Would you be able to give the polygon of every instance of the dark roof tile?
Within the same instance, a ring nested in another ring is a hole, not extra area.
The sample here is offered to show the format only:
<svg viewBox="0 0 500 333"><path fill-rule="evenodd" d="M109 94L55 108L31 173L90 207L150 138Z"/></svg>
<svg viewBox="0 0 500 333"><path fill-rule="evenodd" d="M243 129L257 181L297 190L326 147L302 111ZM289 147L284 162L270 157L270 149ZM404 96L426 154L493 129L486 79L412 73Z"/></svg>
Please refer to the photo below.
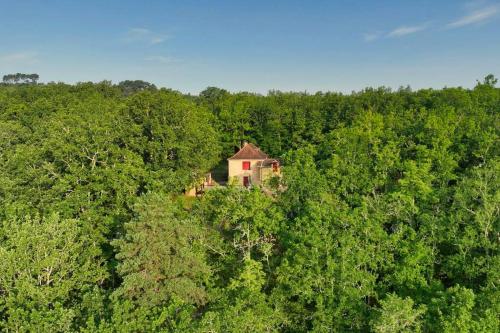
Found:
<svg viewBox="0 0 500 333"><path fill-rule="evenodd" d="M268 155L263 152L257 147L254 145L250 143L245 143L244 145L236 154L229 158L230 159L267 159Z"/></svg>

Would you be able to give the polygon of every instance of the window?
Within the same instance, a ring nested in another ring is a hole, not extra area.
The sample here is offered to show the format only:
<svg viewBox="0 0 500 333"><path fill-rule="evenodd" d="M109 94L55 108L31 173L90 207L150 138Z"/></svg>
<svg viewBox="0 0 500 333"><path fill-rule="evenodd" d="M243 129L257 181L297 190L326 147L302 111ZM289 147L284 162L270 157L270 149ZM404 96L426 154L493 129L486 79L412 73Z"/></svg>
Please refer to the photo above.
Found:
<svg viewBox="0 0 500 333"><path fill-rule="evenodd" d="M242 169L245 170L250 170L250 161L243 161L242 164Z"/></svg>
<svg viewBox="0 0 500 333"><path fill-rule="evenodd" d="M243 179L243 184L245 187L249 187L250 185L250 177L246 176L244 176Z"/></svg>

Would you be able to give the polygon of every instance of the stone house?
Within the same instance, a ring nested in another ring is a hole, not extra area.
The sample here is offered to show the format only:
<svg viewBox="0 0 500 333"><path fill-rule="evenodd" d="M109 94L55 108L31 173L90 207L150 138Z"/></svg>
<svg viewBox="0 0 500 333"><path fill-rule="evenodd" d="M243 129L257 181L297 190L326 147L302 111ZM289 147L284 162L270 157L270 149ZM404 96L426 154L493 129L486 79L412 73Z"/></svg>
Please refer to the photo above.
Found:
<svg viewBox="0 0 500 333"><path fill-rule="evenodd" d="M270 157L253 144L245 142L239 151L234 155L228 159L228 182L231 184L238 184L246 187L262 185L266 180L273 176L276 176L280 174L280 168L279 161Z"/></svg>

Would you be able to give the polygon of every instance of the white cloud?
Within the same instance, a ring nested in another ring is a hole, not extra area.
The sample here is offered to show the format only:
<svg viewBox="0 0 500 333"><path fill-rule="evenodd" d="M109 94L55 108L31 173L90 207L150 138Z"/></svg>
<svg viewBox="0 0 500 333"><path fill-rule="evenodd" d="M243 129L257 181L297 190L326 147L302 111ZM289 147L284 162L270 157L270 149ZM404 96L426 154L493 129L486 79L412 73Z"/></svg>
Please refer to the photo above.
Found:
<svg viewBox="0 0 500 333"><path fill-rule="evenodd" d="M151 44L158 44L163 42L168 38L166 37L161 37L157 36L159 37L152 37L150 40Z"/></svg>
<svg viewBox="0 0 500 333"><path fill-rule="evenodd" d="M401 37L419 32L424 30L428 28L429 23L424 23L424 24L413 26L401 26L387 33L378 31L363 34L363 38L365 42L371 42L377 40L381 38L390 38Z"/></svg>
<svg viewBox="0 0 500 333"><path fill-rule="evenodd" d="M25 52L19 52L7 54L0 55L0 63L4 64L21 65L32 65L38 63L39 61L37 52L27 51L23 51Z"/></svg>
<svg viewBox="0 0 500 333"><path fill-rule="evenodd" d="M176 62L178 62L178 60L172 57L157 55L152 55L154 56L149 56L144 59L147 61L155 62L163 64L168 64Z"/></svg>
<svg viewBox="0 0 500 333"><path fill-rule="evenodd" d="M422 24L424 25L412 26L402 26L397 28L393 30L387 34L387 37L400 37L416 33L422 31L426 29L428 25L426 24Z"/></svg>
<svg viewBox="0 0 500 333"><path fill-rule="evenodd" d="M493 17L499 13L499 6L495 5L496 6L492 6L472 11L471 13L456 20L447 24L446 27L452 29L461 27L472 24L477 24L482 23Z"/></svg>
<svg viewBox="0 0 500 333"><path fill-rule="evenodd" d="M367 33L363 34L363 37L365 42L369 42L374 41L380 38L381 34L379 32L376 32L372 33Z"/></svg>
<svg viewBox="0 0 500 333"><path fill-rule="evenodd" d="M128 30L128 31L124 40L127 42L143 42L148 43L153 45L162 43L168 39L169 35L156 33L148 29L144 28L132 28Z"/></svg>

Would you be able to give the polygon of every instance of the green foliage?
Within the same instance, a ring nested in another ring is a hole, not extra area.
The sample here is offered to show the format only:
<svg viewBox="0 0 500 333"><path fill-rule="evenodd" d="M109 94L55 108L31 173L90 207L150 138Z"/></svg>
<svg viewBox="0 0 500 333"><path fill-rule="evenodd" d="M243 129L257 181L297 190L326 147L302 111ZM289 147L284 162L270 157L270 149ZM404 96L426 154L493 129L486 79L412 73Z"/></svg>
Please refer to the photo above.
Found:
<svg viewBox="0 0 500 333"><path fill-rule="evenodd" d="M390 294L385 299L381 301L381 307L372 323L372 328L374 332L381 333L421 332L421 318L426 309L422 306L416 310L414 307L414 303L412 299L408 297L403 299L394 294Z"/></svg>
<svg viewBox="0 0 500 333"><path fill-rule="evenodd" d="M115 300L113 303L112 314L109 319L101 321L97 324L93 321L88 322L86 327L80 331L88 333L95 332L114 333L123 332L127 333L160 332L190 332L193 325L192 319L193 307L180 300L171 300L168 304L154 307L137 305L133 301L125 300Z"/></svg>
<svg viewBox="0 0 500 333"><path fill-rule="evenodd" d="M227 243L232 244L232 250L238 258L252 258L263 257L268 259L275 241L275 237L283 220L283 217L279 208L275 206L272 199L256 188L249 190L238 187L230 187L211 191L204 196L203 200L197 208L199 215L204 219L206 224L217 230L227 239Z"/></svg>
<svg viewBox="0 0 500 333"><path fill-rule="evenodd" d="M45 219L31 218L4 221L1 225L0 234L0 302L0 329L7 331L67 332L73 329L75 323L84 319L85 311L82 301L86 294L92 293L94 288L98 288L107 277L99 247L83 232L84 230L76 220L61 220L56 214Z"/></svg>
<svg viewBox="0 0 500 333"><path fill-rule="evenodd" d="M36 84L39 78L39 74L29 74L17 73L15 74L8 74L3 76L3 83L9 84L28 83L32 84Z"/></svg>
<svg viewBox="0 0 500 333"><path fill-rule="evenodd" d="M244 258L243 267L236 277L232 279L224 292L204 316L200 325L200 330L206 332L245 332L249 331L256 332L277 332L285 317L281 312L270 305L265 294L261 290L265 283L265 274L262 268L262 264L249 258Z"/></svg>
<svg viewBox="0 0 500 333"><path fill-rule="evenodd" d="M269 92L266 96L249 93L232 93L212 86L197 96L187 96L140 81L67 84L4 84L0 86L0 331L13 332L399 332L498 332L500 327L499 166L500 90L491 74L472 89L425 90L370 88L349 95ZM208 190L202 198L178 199L182 192L234 153L243 140L250 140L282 163L282 176L273 180L273 189L225 187Z"/></svg>
<svg viewBox="0 0 500 333"><path fill-rule="evenodd" d="M149 191L166 191L179 193L213 166L218 156L217 135L207 120L208 112L174 92L164 90L155 92L145 91L123 99L116 88L107 83L96 85L81 84L75 87L62 85L30 87L21 87L17 90L6 90L6 94L1 103L0 123L2 141L0 155L0 216L22 216L26 214L58 212L62 217L82 219L95 235L97 240L106 243L131 217L132 208L138 196Z"/></svg>
<svg viewBox="0 0 500 333"><path fill-rule="evenodd" d="M121 89L124 95L126 96L145 90L155 90L157 89L155 85L141 80L126 80L121 82L117 85L117 86Z"/></svg>
<svg viewBox="0 0 500 333"><path fill-rule="evenodd" d="M191 218L183 212L165 196L153 194L142 198L136 205L135 210L138 217L125 224L125 237L113 241L112 245L117 248L117 258L120 262L117 268L118 273L123 279L121 285L115 292L115 297L131 300L141 305L153 306L168 303L172 297L186 303L201 305L208 301L203 285L210 275L210 269L205 262L203 248L200 240L203 236L201 227Z"/></svg>

